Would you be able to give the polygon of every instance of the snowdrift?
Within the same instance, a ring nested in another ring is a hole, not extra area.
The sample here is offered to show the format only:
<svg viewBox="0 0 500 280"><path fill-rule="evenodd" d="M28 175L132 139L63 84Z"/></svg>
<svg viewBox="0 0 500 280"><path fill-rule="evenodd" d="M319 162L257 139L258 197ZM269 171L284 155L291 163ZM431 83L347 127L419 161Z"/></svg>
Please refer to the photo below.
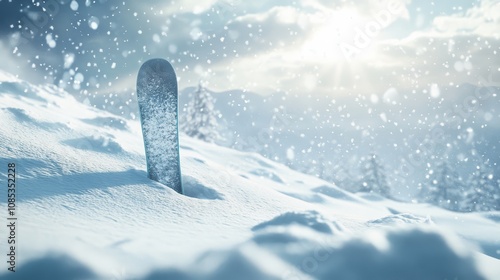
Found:
<svg viewBox="0 0 500 280"><path fill-rule="evenodd" d="M499 213L458 214L426 205L402 203L370 195L357 195L346 192L332 184L288 169L257 154L243 153L181 136L181 161L186 194L181 195L167 187L147 179L140 124L78 102L71 95L52 86L30 84L7 73L0 73L0 175L4 183L7 177L7 163L15 162L17 178L17 257L15 273L8 271L4 260L0 275L4 279L500 279L500 238ZM7 221L6 188L0 188L0 219ZM2 254L8 251L4 236L0 246Z"/></svg>

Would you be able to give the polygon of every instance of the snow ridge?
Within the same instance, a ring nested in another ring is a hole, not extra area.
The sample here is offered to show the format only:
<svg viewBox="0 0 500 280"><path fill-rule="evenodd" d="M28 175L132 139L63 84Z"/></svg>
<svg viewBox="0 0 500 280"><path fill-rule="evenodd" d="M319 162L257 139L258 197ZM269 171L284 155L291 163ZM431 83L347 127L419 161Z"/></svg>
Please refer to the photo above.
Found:
<svg viewBox="0 0 500 280"><path fill-rule="evenodd" d="M19 255L21 260L15 274L0 272L0 279L354 279L500 279L499 213L455 213L429 205L403 203L375 196L350 194L320 179L299 173L254 153L244 153L186 137L181 137L181 153L185 196L147 178L140 124L78 102L68 94L50 86L35 86L0 72L0 143L0 167L15 161L19 178L18 200L20 237ZM0 188L0 209L7 209L5 188ZM0 181L6 181L5 170L0 168ZM6 211L0 211L0 219L6 220ZM6 245L0 242L0 251L5 252Z"/></svg>

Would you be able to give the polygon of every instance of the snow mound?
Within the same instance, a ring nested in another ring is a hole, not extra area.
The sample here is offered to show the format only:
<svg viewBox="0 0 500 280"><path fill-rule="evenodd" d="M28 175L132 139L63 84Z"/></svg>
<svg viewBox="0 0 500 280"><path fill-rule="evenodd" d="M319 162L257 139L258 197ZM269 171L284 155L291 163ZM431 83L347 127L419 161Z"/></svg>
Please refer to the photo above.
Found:
<svg viewBox="0 0 500 280"><path fill-rule="evenodd" d="M387 199L375 193L364 193L360 192L360 193L355 194L362 198L370 201L374 201L377 202L386 200Z"/></svg>
<svg viewBox="0 0 500 280"><path fill-rule="evenodd" d="M400 231L377 231L342 241L321 234L309 239L300 238L292 239L288 242L276 243L271 246L260 247L250 240L229 250L208 252L198 259L190 266L199 268L195 271L187 269L171 269L159 270L149 275L146 279L270 279L339 279L362 280L368 279L393 280L405 279L410 280L431 280L454 279L480 280L486 279L478 269L473 255L463 247L455 237L430 228L412 228Z"/></svg>
<svg viewBox="0 0 500 280"><path fill-rule="evenodd" d="M18 121L22 123L36 123L36 120L34 119L30 116L28 114L25 110L18 108L13 108L7 107L9 108L2 108L1 110L12 114L17 120Z"/></svg>
<svg viewBox="0 0 500 280"><path fill-rule="evenodd" d="M428 280L439 279L485 279L475 266L475 261L470 253L465 253L455 240L451 241L441 233L420 229L412 229L403 231L376 232L375 234L360 238L354 238L343 243L339 246L329 245L318 247L303 253L303 258L299 263L304 271L318 279L382 279L386 280L395 279L424 279Z"/></svg>
<svg viewBox="0 0 500 280"><path fill-rule="evenodd" d="M185 194L181 195L168 187L148 179L140 124L83 104L64 91L52 86L34 86L26 82L4 77L0 72L0 96L0 165L6 167L8 162L15 162L19 183L16 199L19 212L19 239L17 272L13 274L0 270L0 279L295 279L497 279L500 274L498 259L500 230L498 226L498 215L481 213L454 213L428 205L398 202L369 195L348 193L320 179L297 172L254 153L241 152L181 136L181 160ZM476 244L489 256L480 253L466 241ZM0 181L7 181L6 169L1 169ZM429 225L423 217L431 216L436 225ZM7 197L7 188L0 188L0 197ZM0 219L6 220L8 211L0 211ZM6 200L0 202L0 209L7 209ZM441 232L439 227L447 228L455 233ZM488 273L488 278L482 277L481 273Z"/></svg>
<svg viewBox="0 0 500 280"><path fill-rule="evenodd" d="M353 238L341 240L318 233L312 238L297 238L288 242L276 243L271 246L259 246L252 239L226 250L212 250L202 255L187 267L157 269L140 278L149 280L164 279L188 280L203 279L304 279L397 280L401 279L414 280L431 280L454 279L481 280L486 279L478 269L473 255L454 237L436 230L427 228L413 228L403 230L375 231ZM98 275L85 265L67 256L50 255L27 262L17 269L21 273L1 275L6 279L100 279Z"/></svg>
<svg viewBox="0 0 500 280"><path fill-rule="evenodd" d="M257 225L252 228L253 231L260 231L272 227L288 226L293 224L307 227L321 233L330 234L338 233L343 231L343 226L338 223L327 221L321 214L316 211L312 210L313 211L299 212L291 212L285 213L268 221L261 223Z"/></svg>
<svg viewBox="0 0 500 280"><path fill-rule="evenodd" d="M313 191L333 198L351 201L359 201L359 199L345 191L329 186L325 185L313 189Z"/></svg>
<svg viewBox="0 0 500 280"><path fill-rule="evenodd" d="M198 269L196 271L172 269L154 272L144 279L150 280L171 279L183 279L187 280L202 279L212 280L227 279L234 279L249 280L260 279L264 280L269 279L283 279L282 274L284 271L295 270L292 266L273 254L249 242L247 242L232 249L221 251L211 251L201 256L194 264ZM299 279L313 279L304 275L297 271L302 277Z"/></svg>
<svg viewBox="0 0 500 280"><path fill-rule="evenodd" d="M215 190L206 186L200 182L196 178L189 176L183 176L182 179L183 185L184 195L195 198L202 199L216 200L220 200L224 199L224 196Z"/></svg>
<svg viewBox="0 0 500 280"><path fill-rule="evenodd" d="M500 223L500 212L490 212L488 213L484 213L482 216L488 219L497 223Z"/></svg>
<svg viewBox="0 0 500 280"><path fill-rule="evenodd" d="M45 129L49 131L69 129L67 125L57 122L44 122L39 120L39 118L33 117L26 110L19 108L8 107L6 108L0 108L0 110L2 113L4 112L15 118L19 123L24 125L31 126L31 129Z"/></svg>
<svg viewBox="0 0 500 280"><path fill-rule="evenodd" d="M83 122L97 126L102 126L116 129L121 130L125 130L129 129L129 128L125 120L117 117L111 117L107 116L109 117L98 117L86 119L82 119Z"/></svg>
<svg viewBox="0 0 500 280"><path fill-rule="evenodd" d="M5 94L9 94L13 96L17 99L26 98L26 97L34 100L41 101L46 101L42 97L38 95L35 89L35 87L27 83L20 81L8 81L4 82L0 82L0 91Z"/></svg>
<svg viewBox="0 0 500 280"><path fill-rule="evenodd" d="M283 191L282 193L295 198L308 202L313 203L321 203L325 202L325 200L321 195L314 193L303 193L291 192Z"/></svg>
<svg viewBox="0 0 500 280"><path fill-rule="evenodd" d="M81 280L98 279L99 277L93 271L83 264L72 258L71 256L59 254L48 254L47 256L31 260L17 269L15 273L9 273L2 275L2 279L7 280L41 279L68 279Z"/></svg>
<svg viewBox="0 0 500 280"><path fill-rule="evenodd" d="M414 215L407 213L401 213L403 214L398 214L392 215L378 219L372 220L367 222L368 225L373 226L393 226L397 225L416 224L434 224L430 218L430 217L425 218Z"/></svg>
<svg viewBox="0 0 500 280"><path fill-rule="evenodd" d="M278 183L284 183L284 181L277 175L273 172L268 170L262 169L255 169L257 170L250 171L250 174L256 175L256 176L270 179Z"/></svg>
<svg viewBox="0 0 500 280"><path fill-rule="evenodd" d="M115 141L109 137L99 136L93 136L89 137L84 137L62 141L64 144L69 145L73 147L78 149L98 152L103 153L111 153L111 154L124 152L123 148Z"/></svg>

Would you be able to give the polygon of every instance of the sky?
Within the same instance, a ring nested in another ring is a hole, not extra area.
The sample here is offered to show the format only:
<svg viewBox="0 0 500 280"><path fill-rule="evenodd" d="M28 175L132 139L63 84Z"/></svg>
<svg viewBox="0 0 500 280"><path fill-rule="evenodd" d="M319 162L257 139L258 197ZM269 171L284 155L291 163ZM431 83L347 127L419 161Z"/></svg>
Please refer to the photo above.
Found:
<svg viewBox="0 0 500 280"><path fill-rule="evenodd" d="M382 95L396 91L410 91L427 94L431 88L469 83L475 84L500 82L500 4L499 0L454 1L369 0L353 1L336 0L258 1L226 0L127 1L107 0L49 0L40 2L0 0L0 67L29 81L54 83L76 94L90 95L123 94L134 92L137 72L141 64L149 58L161 57L171 61L177 73L180 89L202 83L214 91L241 89L263 94L279 92L301 96L360 96Z"/></svg>

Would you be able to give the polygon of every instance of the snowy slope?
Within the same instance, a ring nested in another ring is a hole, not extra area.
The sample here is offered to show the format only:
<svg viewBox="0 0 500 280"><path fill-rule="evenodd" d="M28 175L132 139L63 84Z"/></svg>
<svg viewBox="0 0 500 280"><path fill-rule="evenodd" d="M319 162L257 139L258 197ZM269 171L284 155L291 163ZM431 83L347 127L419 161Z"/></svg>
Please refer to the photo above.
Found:
<svg viewBox="0 0 500 280"><path fill-rule="evenodd" d="M6 182L8 161L16 163L17 184L18 242L16 273L7 272L6 262L2 262L1 279L431 279L500 279L500 213L458 214L426 205L400 203L369 195L360 196L348 193L327 182L291 170L256 154L240 152L181 137L181 161L186 195L181 195L162 185L147 179L140 124L82 104L66 93L52 86L30 84L5 73L0 73L0 167L1 181ZM0 188L0 219L7 220L6 188ZM1 238L0 252L7 252L6 237Z"/></svg>

